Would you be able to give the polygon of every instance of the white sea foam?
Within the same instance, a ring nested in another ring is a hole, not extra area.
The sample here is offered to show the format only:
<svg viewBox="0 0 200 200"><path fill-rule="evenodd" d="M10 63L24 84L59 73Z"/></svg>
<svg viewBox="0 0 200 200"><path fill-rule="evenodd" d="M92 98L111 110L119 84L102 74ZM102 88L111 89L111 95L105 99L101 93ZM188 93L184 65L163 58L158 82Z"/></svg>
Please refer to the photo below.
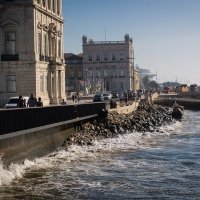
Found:
<svg viewBox="0 0 200 200"><path fill-rule="evenodd" d="M178 123L161 128L161 132L151 133L148 132L144 133L140 133L136 132L128 134L120 135L116 138L105 139L98 141L94 141L94 145L90 146L81 146L73 145L66 149L62 149L47 156L40 158L38 158L33 161L25 160L23 164L12 164L7 168L4 167L0 158L0 185L9 185L13 180L17 178L21 178L26 171L27 170L52 169L59 164L66 168L67 164L77 160L83 161L88 159L92 160L102 156L102 157L110 153L132 149L144 148L145 144L153 137L161 135L168 135L172 133L175 129L179 129L181 127L181 123L177 122ZM119 165L123 165L120 162Z"/></svg>
<svg viewBox="0 0 200 200"><path fill-rule="evenodd" d="M3 165L1 161L0 163L0 185L9 185L13 180L13 179L17 178L21 178L24 172L24 170L26 167L25 165L15 164L11 164L7 170Z"/></svg>

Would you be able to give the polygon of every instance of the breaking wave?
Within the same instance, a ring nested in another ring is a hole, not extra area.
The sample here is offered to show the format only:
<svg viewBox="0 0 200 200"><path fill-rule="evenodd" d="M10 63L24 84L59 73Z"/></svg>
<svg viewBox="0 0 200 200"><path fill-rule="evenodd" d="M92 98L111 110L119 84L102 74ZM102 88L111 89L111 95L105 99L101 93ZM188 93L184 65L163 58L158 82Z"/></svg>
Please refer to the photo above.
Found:
<svg viewBox="0 0 200 200"><path fill-rule="evenodd" d="M81 146L73 145L68 147L62 148L44 157L38 158L32 161L26 159L23 164L12 164L6 168L0 158L0 186L5 185L10 185L14 180L22 178L24 174L28 171L35 170L48 169L55 168L56 165L64 165L66 168L66 164L75 161L82 161L88 159L95 159L99 157L102 157L111 153L121 151L136 150L140 148L148 148L148 145L152 145L160 137L168 137L174 133L179 134L181 133L181 128L182 124L179 122L174 123L174 124L161 127L159 132L154 132L152 133L148 132L144 133L140 133L136 132L122 135L116 138L105 139L97 141L94 141L94 145L90 146Z"/></svg>

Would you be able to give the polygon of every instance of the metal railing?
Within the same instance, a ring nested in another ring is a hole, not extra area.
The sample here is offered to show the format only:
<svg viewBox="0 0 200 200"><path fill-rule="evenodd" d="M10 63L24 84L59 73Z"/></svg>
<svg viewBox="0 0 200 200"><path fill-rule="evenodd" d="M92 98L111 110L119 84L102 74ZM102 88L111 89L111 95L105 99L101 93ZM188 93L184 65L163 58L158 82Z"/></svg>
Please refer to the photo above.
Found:
<svg viewBox="0 0 200 200"><path fill-rule="evenodd" d="M81 120L81 118L94 115L99 113L100 110L105 109L106 105L103 103L89 103L87 104L81 104L65 106L53 106L43 107L15 109L4 109L0 110L0 135L24 130L39 127L56 123L63 122L71 121L75 119Z"/></svg>

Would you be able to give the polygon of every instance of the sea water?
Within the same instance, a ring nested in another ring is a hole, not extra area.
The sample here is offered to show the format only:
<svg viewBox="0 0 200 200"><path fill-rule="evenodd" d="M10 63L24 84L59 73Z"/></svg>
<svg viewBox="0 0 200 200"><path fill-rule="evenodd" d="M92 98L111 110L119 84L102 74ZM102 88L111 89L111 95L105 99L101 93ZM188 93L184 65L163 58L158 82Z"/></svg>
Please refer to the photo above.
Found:
<svg viewBox="0 0 200 200"><path fill-rule="evenodd" d="M34 161L25 160L23 165L11 164L7 170L0 162L0 199L10 200L11 199L200 199L200 176L199 172L200 168L200 112L185 111L183 122L177 122L168 126L162 127L159 132L151 133L133 133L122 135L117 138L107 139L95 142L93 146L78 146L74 145L67 148L62 148L45 157L35 159Z"/></svg>

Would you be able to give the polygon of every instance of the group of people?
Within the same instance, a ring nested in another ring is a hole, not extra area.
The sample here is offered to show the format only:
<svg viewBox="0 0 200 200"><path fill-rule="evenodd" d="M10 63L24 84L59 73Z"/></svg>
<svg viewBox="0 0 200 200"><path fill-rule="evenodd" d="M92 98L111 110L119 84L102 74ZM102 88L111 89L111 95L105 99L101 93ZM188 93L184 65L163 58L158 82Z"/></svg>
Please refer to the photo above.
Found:
<svg viewBox="0 0 200 200"><path fill-rule="evenodd" d="M27 103L25 98L24 100L23 98L20 94L18 103L17 107L21 108L26 107L42 107L43 105L43 103L40 96L38 99L38 101L33 95L32 93L28 100L28 101Z"/></svg>

